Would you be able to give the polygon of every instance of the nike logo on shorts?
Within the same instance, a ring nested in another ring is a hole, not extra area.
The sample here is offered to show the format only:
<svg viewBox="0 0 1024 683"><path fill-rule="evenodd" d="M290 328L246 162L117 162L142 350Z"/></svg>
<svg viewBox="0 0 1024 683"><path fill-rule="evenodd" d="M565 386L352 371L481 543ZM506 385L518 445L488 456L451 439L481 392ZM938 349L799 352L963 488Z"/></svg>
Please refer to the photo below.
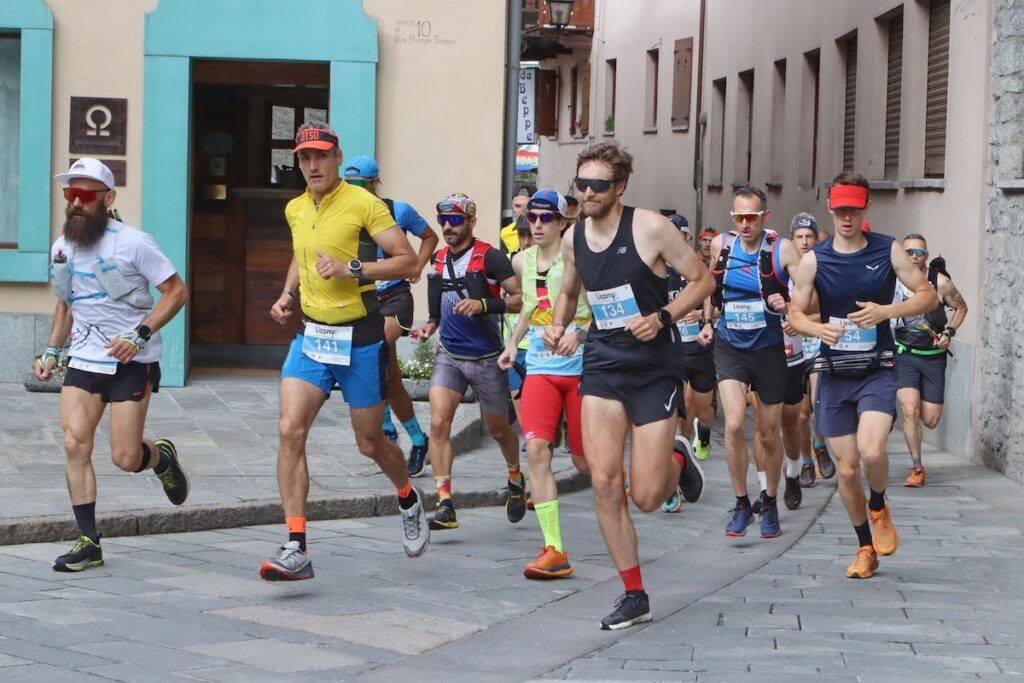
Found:
<svg viewBox="0 0 1024 683"><path fill-rule="evenodd" d="M678 385L673 391L668 400L663 404L667 412L671 412L672 408L672 402L678 390Z"/></svg>

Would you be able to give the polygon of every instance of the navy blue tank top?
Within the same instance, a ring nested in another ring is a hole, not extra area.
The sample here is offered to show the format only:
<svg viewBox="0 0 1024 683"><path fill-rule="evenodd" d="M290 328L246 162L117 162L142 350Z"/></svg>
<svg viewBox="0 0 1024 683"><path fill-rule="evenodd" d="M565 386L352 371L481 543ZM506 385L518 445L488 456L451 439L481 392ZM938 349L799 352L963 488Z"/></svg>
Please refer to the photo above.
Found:
<svg viewBox="0 0 1024 683"><path fill-rule="evenodd" d="M576 223L573 239L575 265L587 293L597 293L629 285L640 315L646 316L665 306L669 302L668 279L655 274L638 254L633 238L633 224L634 208L626 206L623 210L615 237L609 246L601 252L593 252L586 241L586 221ZM682 372L682 346L676 327L672 325L662 328L653 340L641 343L631 332L620 329L599 329L597 322L598 312L595 311L595 321L590 327L584 351L584 374L596 371L649 371L666 372L678 375Z"/></svg>
<svg viewBox="0 0 1024 683"><path fill-rule="evenodd" d="M830 237L813 248L816 256L817 268L814 284L819 297L821 319L824 324L837 319L846 320L851 313L860 310L855 301L869 301L884 305L892 304L896 282L896 276L891 260L892 236L872 232L864 234L867 239L866 247L854 253L839 253L833 247L834 237ZM821 354L836 356L851 352L880 351L894 348L890 322L884 319L871 330L852 329L833 349L821 343Z"/></svg>

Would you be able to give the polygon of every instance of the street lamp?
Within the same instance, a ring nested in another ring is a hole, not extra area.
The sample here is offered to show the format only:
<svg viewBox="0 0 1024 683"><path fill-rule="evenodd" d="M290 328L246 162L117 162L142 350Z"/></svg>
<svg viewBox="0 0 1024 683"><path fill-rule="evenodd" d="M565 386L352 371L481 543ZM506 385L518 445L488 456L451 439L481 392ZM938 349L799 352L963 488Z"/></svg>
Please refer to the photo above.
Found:
<svg viewBox="0 0 1024 683"><path fill-rule="evenodd" d="M547 4L549 20L559 33L570 23L570 18L574 2L574 0L546 0Z"/></svg>

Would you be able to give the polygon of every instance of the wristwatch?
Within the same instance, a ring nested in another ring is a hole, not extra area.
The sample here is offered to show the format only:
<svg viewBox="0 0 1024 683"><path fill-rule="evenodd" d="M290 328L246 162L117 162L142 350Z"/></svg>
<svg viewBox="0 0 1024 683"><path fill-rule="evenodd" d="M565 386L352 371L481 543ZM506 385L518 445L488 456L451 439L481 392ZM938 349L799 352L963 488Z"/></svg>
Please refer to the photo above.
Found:
<svg viewBox="0 0 1024 683"><path fill-rule="evenodd" d="M941 334L945 334L951 338L955 336L957 331L956 328L946 327Z"/></svg>
<svg viewBox="0 0 1024 683"><path fill-rule="evenodd" d="M659 321L663 327L667 327L672 324L672 316L666 309L662 308L658 312L658 317Z"/></svg>
<svg viewBox="0 0 1024 683"><path fill-rule="evenodd" d="M582 327L576 327L575 333L577 340L579 343L585 342L587 335L587 329Z"/></svg>
<svg viewBox="0 0 1024 683"><path fill-rule="evenodd" d="M352 276L355 277L362 277L362 270L363 266L362 262L358 259L353 259L348 262L348 267Z"/></svg>
<svg viewBox="0 0 1024 683"><path fill-rule="evenodd" d="M141 324L136 327L136 332L141 339L148 342L150 339L152 332L150 328L145 325Z"/></svg>

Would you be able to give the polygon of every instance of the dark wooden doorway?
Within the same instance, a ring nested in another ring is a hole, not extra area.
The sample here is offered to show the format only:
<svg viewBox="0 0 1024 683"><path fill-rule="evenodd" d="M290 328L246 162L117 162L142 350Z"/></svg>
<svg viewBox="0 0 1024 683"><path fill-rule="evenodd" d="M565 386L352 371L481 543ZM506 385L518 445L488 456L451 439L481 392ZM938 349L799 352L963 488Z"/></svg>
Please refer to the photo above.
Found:
<svg viewBox="0 0 1024 683"><path fill-rule="evenodd" d="M299 325L297 314L291 324L281 327L270 318L269 309L280 293L292 254L290 233L284 218L284 205L306 188L291 150L296 129L307 120L327 121L330 67L325 63L194 60L192 68L192 129L190 182L191 200L190 253L192 299L190 309L190 360L193 367L236 368L278 368Z"/></svg>

